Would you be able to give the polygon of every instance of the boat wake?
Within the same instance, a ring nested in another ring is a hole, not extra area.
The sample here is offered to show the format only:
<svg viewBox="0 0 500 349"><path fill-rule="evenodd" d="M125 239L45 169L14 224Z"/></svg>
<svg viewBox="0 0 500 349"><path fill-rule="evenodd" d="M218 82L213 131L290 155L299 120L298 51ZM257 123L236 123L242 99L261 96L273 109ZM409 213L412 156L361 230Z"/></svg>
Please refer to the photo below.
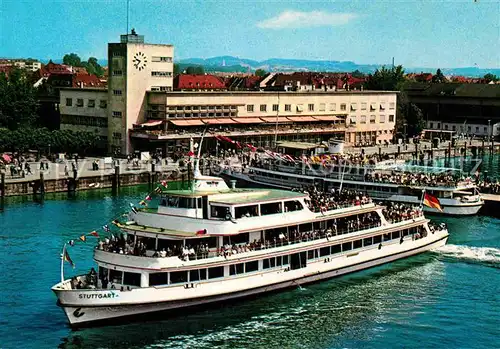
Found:
<svg viewBox="0 0 500 349"><path fill-rule="evenodd" d="M488 247L477 247L462 245L458 245L448 244L434 251L443 257L463 261L469 263L474 263L486 265L491 267L500 268L500 249L496 248Z"/></svg>

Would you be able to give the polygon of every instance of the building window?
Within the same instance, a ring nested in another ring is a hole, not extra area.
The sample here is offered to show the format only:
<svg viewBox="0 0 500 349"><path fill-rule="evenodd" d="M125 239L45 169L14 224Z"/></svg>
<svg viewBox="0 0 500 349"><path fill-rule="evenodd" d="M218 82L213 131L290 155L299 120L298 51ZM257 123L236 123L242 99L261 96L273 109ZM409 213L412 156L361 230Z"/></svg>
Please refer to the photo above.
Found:
<svg viewBox="0 0 500 349"><path fill-rule="evenodd" d="M361 118L360 123L362 124L366 124L366 115L361 115Z"/></svg>
<svg viewBox="0 0 500 349"><path fill-rule="evenodd" d="M172 61L172 57L153 56L152 58L152 62L162 62L171 63Z"/></svg>
<svg viewBox="0 0 500 349"><path fill-rule="evenodd" d="M172 76L172 72L164 71L152 71L151 74L151 76L156 77L170 77Z"/></svg>
<svg viewBox="0 0 500 349"><path fill-rule="evenodd" d="M344 103L340 105L340 110L342 111L346 111L347 107L345 103Z"/></svg>
<svg viewBox="0 0 500 349"><path fill-rule="evenodd" d="M376 109L376 103L371 103L370 107L370 111L375 111Z"/></svg>
<svg viewBox="0 0 500 349"><path fill-rule="evenodd" d="M113 117L120 118L122 117L122 112L120 111L113 111L113 114L112 112Z"/></svg>
<svg viewBox="0 0 500 349"><path fill-rule="evenodd" d="M363 103L361 103L361 110L366 110L367 106L367 103L365 102Z"/></svg>
<svg viewBox="0 0 500 349"><path fill-rule="evenodd" d="M297 112L303 112L303 106L302 104L299 104L296 106Z"/></svg>
<svg viewBox="0 0 500 349"><path fill-rule="evenodd" d="M351 106L351 111L356 111L357 109L357 103L352 103Z"/></svg>
<svg viewBox="0 0 500 349"><path fill-rule="evenodd" d="M325 111L326 109L326 104L324 103L320 103L319 106L319 111Z"/></svg>
<svg viewBox="0 0 500 349"><path fill-rule="evenodd" d="M122 90L113 90L113 95L117 96L121 96L122 94Z"/></svg>
<svg viewBox="0 0 500 349"><path fill-rule="evenodd" d="M153 86L152 88L151 86L151 91L170 91L173 89L169 86Z"/></svg>
<svg viewBox="0 0 500 349"><path fill-rule="evenodd" d="M380 115L380 123L385 123L385 115Z"/></svg>
<svg viewBox="0 0 500 349"><path fill-rule="evenodd" d="M88 107L90 108L94 108L95 106L95 100L93 99L89 99L88 102Z"/></svg>
<svg viewBox="0 0 500 349"><path fill-rule="evenodd" d="M332 111L336 111L336 103L330 103L329 106L329 110Z"/></svg>
<svg viewBox="0 0 500 349"><path fill-rule="evenodd" d="M285 104L285 112L291 112L291 105L289 104Z"/></svg>
<svg viewBox="0 0 500 349"><path fill-rule="evenodd" d="M122 74L122 70L113 70L113 76L121 76Z"/></svg>
<svg viewBox="0 0 500 349"><path fill-rule="evenodd" d="M376 122L376 116L375 115L371 115L370 118L370 123L372 124Z"/></svg>
<svg viewBox="0 0 500 349"><path fill-rule="evenodd" d="M389 122L394 122L394 115L389 115Z"/></svg>
<svg viewBox="0 0 500 349"><path fill-rule="evenodd" d="M308 104L308 110L310 111L314 111L314 104Z"/></svg>
<svg viewBox="0 0 500 349"><path fill-rule="evenodd" d="M276 111L275 112L279 111L279 105L277 104L273 104L272 107L272 111Z"/></svg>
<svg viewBox="0 0 500 349"><path fill-rule="evenodd" d="M455 131L456 131L456 125L452 125L452 130Z"/></svg>
<svg viewBox="0 0 500 349"><path fill-rule="evenodd" d="M393 102L389 104L389 109L395 109L395 103Z"/></svg>
<svg viewBox="0 0 500 349"><path fill-rule="evenodd" d="M254 105L247 105L247 112L254 112Z"/></svg>
<svg viewBox="0 0 500 349"><path fill-rule="evenodd" d="M380 105L380 110L385 110L385 105L386 104L382 103Z"/></svg>
<svg viewBox="0 0 500 349"><path fill-rule="evenodd" d="M262 112L266 112L267 110L267 105L263 104L261 104L260 107L260 111Z"/></svg>
<svg viewBox="0 0 500 349"><path fill-rule="evenodd" d="M484 127L483 132L487 133L485 132L487 132L487 127Z"/></svg>
<svg viewBox="0 0 500 349"><path fill-rule="evenodd" d="M72 105L72 98L66 98L66 106L67 106L71 107Z"/></svg>
<svg viewBox="0 0 500 349"><path fill-rule="evenodd" d="M434 123L432 122L430 122L430 128L433 129L434 127Z"/></svg>
<svg viewBox="0 0 500 349"><path fill-rule="evenodd" d="M122 138L122 134L119 132L113 132L113 139L117 140L121 140Z"/></svg>
<svg viewBox="0 0 500 349"><path fill-rule="evenodd" d="M114 51L112 55L114 57L122 57L122 56L121 52L118 52Z"/></svg>
<svg viewBox="0 0 500 349"><path fill-rule="evenodd" d="M479 128L480 127L476 126L476 132L479 132Z"/></svg>
<svg viewBox="0 0 500 349"><path fill-rule="evenodd" d="M77 105L75 106L79 107L83 107L84 103L83 99L77 99Z"/></svg>
<svg viewBox="0 0 500 349"><path fill-rule="evenodd" d="M107 101L105 100L100 100L100 108L104 108L103 109L107 108Z"/></svg>

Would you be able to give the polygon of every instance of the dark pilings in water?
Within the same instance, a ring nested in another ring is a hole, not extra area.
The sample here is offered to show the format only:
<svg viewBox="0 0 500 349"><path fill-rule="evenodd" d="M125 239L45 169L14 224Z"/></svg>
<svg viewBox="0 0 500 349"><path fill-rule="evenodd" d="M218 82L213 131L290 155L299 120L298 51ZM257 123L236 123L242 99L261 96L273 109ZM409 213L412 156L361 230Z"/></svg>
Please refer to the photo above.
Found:
<svg viewBox="0 0 500 349"><path fill-rule="evenodd" d="M121 166L117 165L115 167L115 172L113 177L112 178L112 193L115 194L116 194L120 187L120 167Z"/></svg>

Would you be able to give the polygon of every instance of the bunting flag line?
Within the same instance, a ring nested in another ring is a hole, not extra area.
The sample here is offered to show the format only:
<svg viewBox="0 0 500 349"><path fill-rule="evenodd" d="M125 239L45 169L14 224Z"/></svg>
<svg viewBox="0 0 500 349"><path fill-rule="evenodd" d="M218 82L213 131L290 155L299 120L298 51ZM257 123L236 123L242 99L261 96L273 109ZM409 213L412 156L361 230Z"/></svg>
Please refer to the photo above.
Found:
<svg viewBox="0 0 500 349"><path fill-rule="evenodd" d="M97 231L93 231L88 234L89 235L90 235L98 238L99 236L98 232ZM109 232L109 227L108 230ZM106 226L107 228L107 225Z"/></svg>
<svg viewBox="0 0 500 349"><path fill-rule="evenodd" d="M74 269L75 267L75 265L69 255L68 251L65 249L64 248L64 253L63 257L64 261L68 262Z"/></svg>
<svg viewBox="0 0 500 349"><path fill-rule="evenodd" d="M68 243L70 246L74 246L75 243L74 240L69 240Z"/></svg>
<svg viewBox="0 0 500 349"><path fill-rule="evenodd" d="M166 180L162 180L161 183L162 186L166 188L168 188L168 182Z"/></svg>
<svg viewBox="0 0 500 349"><path fill-rule="evenodd" d="M162 190L160 186L157 186L154 191L155 193L160 194L162 193Z"/></svg>
<svg viewBox="0 0 500 349"><path fill-rule="evenodd" d="M207 234L207 230L205 229L201 230L200 230L196 232L196 235L203 235Z"/></svg>
<svg viewBox="0 0 500 349"><path fill-rule="evenodd" d="M130 203L131 208L132 212L134 212L136 215L138 211L137 208L135 208L134 204Z"/></svg>
<svg viewBox="0 0 500 349"><path fill-rule="evenodd" d="M102 227L105 232L110 232L110 229L108 225L105 225Z"/></svg>
<svg viewBox="0 0 500 349"><path fill-rule="evenodd" d="M147 206L147 203L143 200L139 202L139 205L143 206Z"/></svg>
<svg viewBox="0 0 500 349"><path fill-rule="evenodd" d="M148 194L145 198L145 200L150 201L152 200L151 196Z"/></svg>
<svg viewBox="0 0 500 349"><path fill-rule="evenodd" d="M81 235L79 238L82 242L86 242L86 236L85 235Z"/></svg>

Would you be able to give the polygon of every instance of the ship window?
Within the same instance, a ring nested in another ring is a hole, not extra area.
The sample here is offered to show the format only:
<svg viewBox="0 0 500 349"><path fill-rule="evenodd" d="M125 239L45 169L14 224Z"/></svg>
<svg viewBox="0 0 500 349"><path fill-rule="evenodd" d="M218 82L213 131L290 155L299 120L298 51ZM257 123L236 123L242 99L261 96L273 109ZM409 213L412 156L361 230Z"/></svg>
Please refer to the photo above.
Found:
<svg viewBox="0 0 500 349"><path fill-rule="evenodd" d="M342 246L342 251L347 251L352 250L352 242L346 242L348 243L343 243Z"/></svg>
<svg viewBox="0 0 500 349"><path fill-rule="evenodd" d="M316 250L309 250L307 256L308 259L314 259L316 254Z"/></svg>
<svg viewBox="0 0 500 349"><path fill-rule="evenodd" d="M241 234L229 236L224 236L223 239L223 244L226 245L226 244L231 245L235 244L248 243L249 241L249 233L241 233Z"/></svg>
<svg viewBox="0 0 500 349"><path fill-rule="evenodd" d="M216 267L210 268L208 269L208 273L209 279L224 277L224 269L221 265L221 267Z"/></svg>
<svg viewBox="0 0 500 349"><path fill-rule="evenodd" d="M230 265L230 275L235 275L244 273L244 263L240 263L235 265Z"/></svg>
<svg viewBox="0 0 500 349"><path fill-rule="evenodd" d="M182 246L182 241L168 240L159 238L158 241L158 245L157 250L161 252L164 248L167 253L176 250L180 250Z"/></svg>
<svg viewBox="0 0 500 349"><path fill-rule="evenodd" d="M114 270L112 269L110 270L109 281L112 283L116 283L121 284L122 282L122 271L118 270Z"/></svg>
<svg viewBox="0 0 500 349"><path fill-rule="evenodd" d="M190 273L190 279L191 283L193 281L206 280L206 269L199 269L197 270L192 270L188 273Z"/></svg>
<svg viewBox="0 0 500 349"><path fill-rule="evenodd" d="M258 261L253 261L245 263L245 272L247 273L257 271L259 270L258 265Z"/></svg>
<svg viewBox="0 0 500 349"><path fill-rule="evenodd" d="M100 266L99 265L98 270L99 279L103 280L104 278L105 276L107 280L108 278L108 269Z"/></svg>
<svg viewBox="0 0 500 349"><path fill-rule="evenodd" d="M361 248L362 246L362 240L355 240L353 243L353 249Z"/></svg>
<svg viewBox="0 0 500 349"><path fill-rule="evenodd" d="M289 257L288 255L284 255L283 257L282 255L282 265L288 265L289 263Z"/></svg>
<svg viewBox="0 0 500 349"><path fill-rule="evenodd" d="M264 259L263 262L263 269L267 269L270 268L270 260L268 259Z"/></svg>
<svg viewBox="0 0 500 349"><path fill-rule="evenodd" d="M274 258L270 258L269 261L270 267L273 268L276 266L276 259Z"/></svg>
<svg viewBox="0 0 500 349"><path fill-rule="evenodd" d="M144 244L145 244L147 250L155 250L156 248L156 238L146 237L139 237L138 235L137 240L137 245L140 241L141 242Z"/></svg>
<svg viewBox="0 0 500 349"><path fill-rule="evenodd" d="M258 205L253 205L249 206L235 207L235 218L238 219L244 217L253 217L258 216Z"/></svg>
<svg viewBox="0 0 500 349"><path fill-rule="evenodd" d="M216 218L225 219L228 209L227 207L212 205L210 205L211 209L211 216L212 218Z"/></svg>
<svg viewBox="0 0 500 349"><path fill-rule="evenodd" d="M382 236L380 235L376 235L378 236L374 236L373 239L373 243L376 244L380 243L382 240Z"/></svg>
<svg viewBox="0 0 500 349"><path fill-rule="evenodd" d="M303 206L300 201L296 200L292 200L294 201L286 201L284 202L285 212L289 212L302 210L303 208Z"/></svg>
<svg viewBox="0 0 500 349"><path fill-rule="evenodd" d="M150 273L149 276L149 285L152 286L160 285L164 285L168 284L168 274L167 272L164 272L160 273Z"/></svg>
<svg viewBox="0 0 500 349"><path fill-rule="evenodd" d="M331 253L333 254L341 252L341 245L333 245L335 246L331 246Z"/></svg>
<svg viewBox="0 0 500 349"><path fill-rule="evenodd" d="M400 237L400 232L398 231L392 233L392 238L391 237L391 233L385 234L384 235L384 241L390 241L391 239L396 239Z"/></svg>
<svg viewBox="0 0 500 349"><path fill-rule="evenodd" d="M281 203L282 202L275 202L271 203L261 204L261 215L267 215L280 213L282 212Z"/></svg>
<svg viewBox="0 0 500 349"><path fill-rule="evenodd" d="M201 244L204 244L202 245L208 244L208 247L213 248L213 247L217 247L217 237L208 237L206 238L188 239L190 245L193 246L197 246Z"/></svg>
<svg viewBox="0 0 500 349"><path fill-rule="evenodd" d="M320 257L326 256L330 254L330 247L328 246L329 247L324 247L320 249Z"/></svg>
<svg viewBox="0 0 500 349"><path fill-rule="evenodd" d="M140 287L141 285L141 274L137 273L128 272L124 272L123 284L125 285L136 286Z"/></svg>
<svg viewBox="0 0 500 349"><path fill-rule="evenodd" d="M372 237L368 237L370 238L365 238L363 241L363 245L365 246L369 246L373 244L373 240Z"/></svg>
<svg viewBox="0 0 500 349"><path fill-rule="evenodd" d="M178 272L171 272L170 275L170 284L182 283L186 283L187 281L187 272L185 271L180 271Z"/></svg>

